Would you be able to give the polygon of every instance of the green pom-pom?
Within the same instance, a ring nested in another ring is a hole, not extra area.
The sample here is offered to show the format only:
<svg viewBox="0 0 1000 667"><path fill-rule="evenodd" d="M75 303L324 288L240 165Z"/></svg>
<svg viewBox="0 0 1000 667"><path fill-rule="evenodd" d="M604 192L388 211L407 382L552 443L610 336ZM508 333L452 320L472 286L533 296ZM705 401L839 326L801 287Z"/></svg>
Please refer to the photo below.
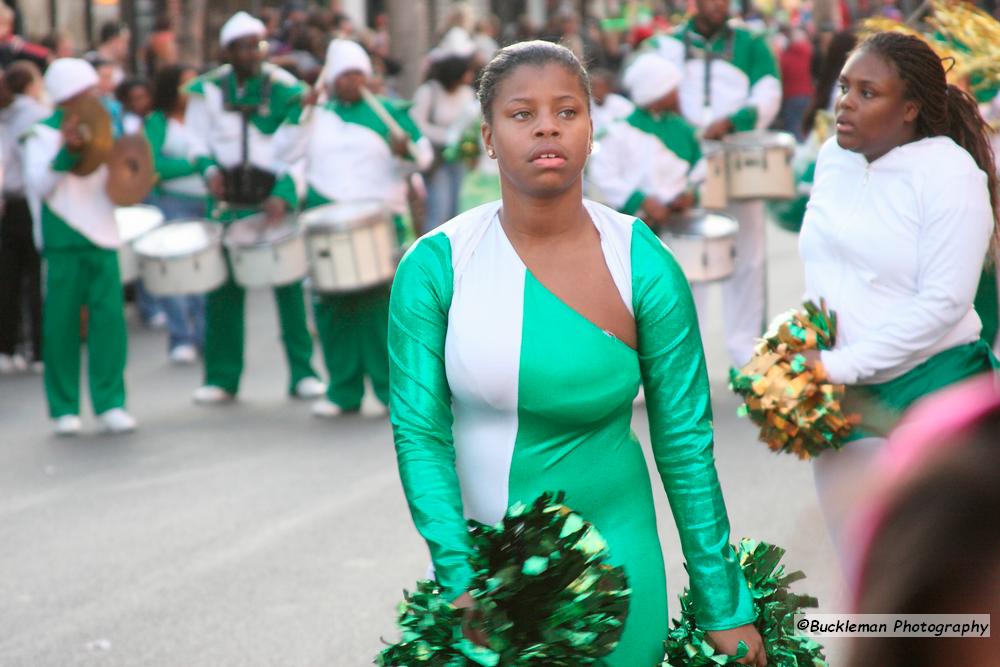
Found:
<svg viewBox="0 0 1000 667"><path fill-rule="evenodd" d="M476 624L490 639L490 647L500 653L502 665L591 665L615 648L623 631L630 595L623 568L604 565L608 554L606 542L595 527L563 505L563 494L542 494L531 506L519 504L511 508L501 523L495 526L470 523L474 554L470 561L474 571L470 592L482 614Z"/></svg>
<svg viewBox="0 0 1000 667"><path fill-rule="evenodd" d="M821 645L812 638L797 634L794 624L794 615L806 608L815 608L818 603L814 597L791 593L787 588L791 584L806 577L801 571L786 573L780 561L785 552L783 548L749 539L742 539L736 550L737 558L751 592L757 617L755 625L763 640L770 667L828 667ZM707 640L708 632L697 627L696 606L689 591L685 589L680 599L681 614L672 623L665 646L666 654L660 667L716 667L722 665L734 665L747 651L743 642L736 656L719 655Z"/></svg>
<svg viewBox="0 0 1000 667"><path fill-rule="evenodd" d="M461 627L466 614L445 600L435 582L418 582L416 593L407 593L398 610L402 641L383 650L375 659L378 666L434 665L444 667L571 667L595 665L618 645L631 597L623 567L607 566L607 543L594 526L562 504L563 494L544 494L530 505L519 503L510 508L501 523L491 526L469 522L474 555L469 559L474 573L468 592L476 601L477 613L469 623L488 637L489 647L478 647L465 638Z"/></svg>

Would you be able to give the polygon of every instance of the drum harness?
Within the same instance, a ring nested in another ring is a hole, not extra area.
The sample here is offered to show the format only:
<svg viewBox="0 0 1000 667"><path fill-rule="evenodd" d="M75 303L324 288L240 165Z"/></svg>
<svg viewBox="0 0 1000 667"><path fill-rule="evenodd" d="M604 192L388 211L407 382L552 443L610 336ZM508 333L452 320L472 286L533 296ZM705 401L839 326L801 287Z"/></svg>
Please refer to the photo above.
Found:
<svg viewBox="0 0 1000 667"><path fill-rule="evenodd" d="M734 33L729 26L724 24L721 29L725 35L725 45L721 54L712 53L710 38L705 38L705 47L698 47L692 44L691 37L691 29L685 30L683 34L684 61L700 58L704 59L705 63L703 82L703 105L706 116L706 124L710 118L711 110L711 71L713 59L720 58L728 62L732 60Z"/></svg>
<svg viewBox="0 0 1000 667"><path fill-rule="evenodd" d="M241 206L257 206L270 194L276 179L274 174L251 164L249 157L249 130L252 117L256 113L265 116L269 114L271 79L265 72L261 72L262 80L259 98L255 103L239 103L235 72L231 70L225 75L233 79L224 89L224 110L239 113L241 118L241 159L238 167L222 170L225 186L226 204Z"/></svg>

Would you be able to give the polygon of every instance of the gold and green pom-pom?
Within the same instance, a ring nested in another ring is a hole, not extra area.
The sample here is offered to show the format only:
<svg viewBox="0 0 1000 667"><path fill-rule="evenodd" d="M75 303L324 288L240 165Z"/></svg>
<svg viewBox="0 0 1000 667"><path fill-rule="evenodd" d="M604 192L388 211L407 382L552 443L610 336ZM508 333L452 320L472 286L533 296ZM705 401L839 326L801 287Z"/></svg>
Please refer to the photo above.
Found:
<svg viewBox="0 0 1000 667"><path fill-rule="evenodd" d="M775 318L755 348L753 359L742 368L730 370L730 389L745 399L738 414L750 417L760 428L759 439L774 451L792 453L803 459L815 457L828 449L840 449L858 418L845 414L842 408L845 386L830 383L822 364L809 364L801 353L805 350L831 350L835 344L836 315L827 310L823 300L819 305L807 301L800 310L788 311Z"/></svg>
<svg viewBox="0 0 1000 667"><path fill-rule="evenodd" d="M751 592L757 617L755 625L762 638L770 667L828 667L822 645L810 637L798 634L794 625L794 616L803 609L816 607L818 603L814 597L789 592L790 584L806 578L802 572L785 573L784 566L779 563L785 552L781 547L744 538L736 548L737 558ZM718 667L733 665L749 651L742 642L736 656L718 654L708 640L708 632L699 628L695 619L697 611L693 597L686 588L680 599L681 615L673 621L666 644L664 661L657 667Z"/></svg>
<svg viewBox="0 0 1000 667"><path fill-rule="evenodd" d="M383 650L375 660L380 666L439 665L443 667L569 667L595 665L616 647L623 631L631 594L623 568L607 566L608 545L595 527L563 504L564 494L544 493L530 505L518 503L511 507L500 524L490 526L469 521L473 552L469 562L474 572L468 592L476 602L477 613L465 622L488 637L488 647L476 646L464 637L461 627L466 614L446 601L436 583L424 581L400 605L398 621L402 634L400 642Z"/></svg>

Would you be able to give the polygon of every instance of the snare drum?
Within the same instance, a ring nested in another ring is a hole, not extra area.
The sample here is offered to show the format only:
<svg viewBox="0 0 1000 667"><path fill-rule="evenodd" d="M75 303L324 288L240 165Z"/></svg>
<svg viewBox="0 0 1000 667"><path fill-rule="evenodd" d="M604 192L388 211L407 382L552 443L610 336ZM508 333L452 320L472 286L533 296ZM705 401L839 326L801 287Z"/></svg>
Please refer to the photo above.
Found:
<svg viewBox="0 0 1000 667"><path fill-rule="evenodd" d="M792 161L795 145L795 138L787 133L764 131L734 133L723 139L727 164L728 194L731 199L793 199L796 193Z"/></svg>
<svg viewBox="0 0 1000 667"><path fill-rule="evenodd" d="M380 201L364 201L320 206L303 212L299 219L306 231L306 243L309 259L309 271L313 288L319 292L349 292L361 290L390 282L394 275L399 256L399 246L392 214Z"/></svg>
<svg viewBox="0 0 1000 667"><path fill-rule="evenodd" d="M705 141L702 146L706 169L705 180L701 187L700 196L701 205L706 209L717 210L724 209L728 203L728 183L725 151L721 142L711 141Z"/></svg>
<svg viewBox="0 0 1000 667"><path fill-rule="evenodd" d="M149 232L136 242L134 248L139 260L139 270L145 287L152 294L164 296L209 292L221 286L226 281L227 271L221 244L222 233L218 224L199 220L180 220L162 226Z"/></svg>
<svg viewBox="0 0 1000 667"><path fill-rule="evenodd" d="M134 242L147 232L162 225L164 221L164 215L157 207L146 205L137 205L116 208L114 214L121 242L118 252L119 265L122 284L130 283L139 277L139 263L133 247Z"/></svg>
<svg viewBox="0 0 1000 667"><path fill-rule="evenodd" d="M688 212L675 221L672 219L660 234L660 238L670 248L686 276L690 282L705 282L723 279L732 274L735 269L736 251L736 241L739 227L735 219L728 216L696 209Z"/></svg>
<svg viewBox="0 0 1000 667"><path fill-rule="evenodd" d="M265 214L261 213L238 220L229 225L224 237L224 243L229 254L234 280L243 287L250 288L286 285L303 279L307 272L307 258L305 244L301 230L289 217L280 224L267 224Z"/></svg>

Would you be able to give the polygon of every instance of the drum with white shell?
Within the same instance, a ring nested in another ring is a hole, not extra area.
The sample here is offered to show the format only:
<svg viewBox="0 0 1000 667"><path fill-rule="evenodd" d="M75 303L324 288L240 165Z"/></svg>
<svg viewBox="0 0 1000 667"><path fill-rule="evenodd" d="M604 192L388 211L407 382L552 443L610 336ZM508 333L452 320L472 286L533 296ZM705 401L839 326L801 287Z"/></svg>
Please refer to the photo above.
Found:
<svg viewBox="0 0 1000 667"><path fill-rule="evenodd" d="M400 250L392 214L380 201L364 201L323 205L307 210L298 217L305 230L312 287L319 292L339 293L357 291L388 283L392 280L400 254Z"/></svg>
<svg viewBox="0 0 1000 667"><path fill-rule="evenodd" d="M225 283L228 274L222 250L222 232L219 224L197 219L189 219L171 222L149 232L135 242L134 248L139 260L139 271L146 289L152 294L163 296L210 292Z"/></svg>
<svg viewBox="0 0 1000 667"><path fill-rule="evenodd" d="M727 165L728 193L730 199L740 200L753 199L792 199L796 196L795 179L792 163L796 143L794 137L788 133L765 131L752 131L730 134L723 139Z"/></svg>
<svg viewBox="0 0 1000 667"><path fill-rule="evenodd" d="M690 282L706 282L724 279L734 272L736 259L736 240L739 229L738 223L730 216L694 209L673 219L660 231L660 238L670 249Z"/></svg>
<svg viewBox="0 0 1000 667"><path fill-rule="evenodd" d="M224 245L228 251L234 280L244 288L270 287L286 285L299 281L306 276L308 267L305 243L300 229L290 217L276 223L268 222L265 214L261 213L237 220L229 225L224 236Z"/></svg>
<svg viewBox="0 0 1000 667"><path fill-rule="evenodd" d="M146 233L164 224L164 215L159 208L148 205L137 205L116 208L114 214L121 242L118 252L119 265L122 284L130 283L139 277L139 262L134 250L134 243Z"/></svg>

